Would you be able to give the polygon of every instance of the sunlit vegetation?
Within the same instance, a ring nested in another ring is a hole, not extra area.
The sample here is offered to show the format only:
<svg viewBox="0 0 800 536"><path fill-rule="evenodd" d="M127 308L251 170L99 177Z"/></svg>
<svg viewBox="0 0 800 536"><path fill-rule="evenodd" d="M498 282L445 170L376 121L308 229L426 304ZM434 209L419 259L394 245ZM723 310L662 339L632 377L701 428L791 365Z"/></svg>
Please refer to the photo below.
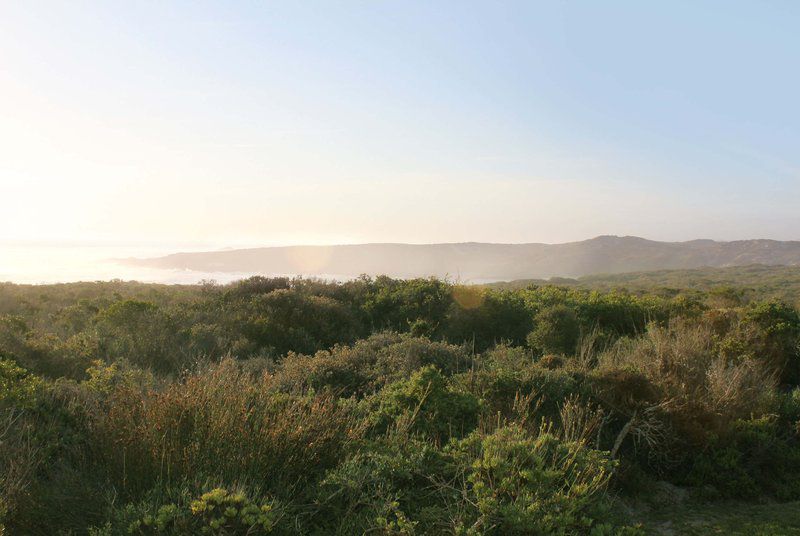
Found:
<svg viewBox="0 0 800 536"><path fill-rule="evenodd" d="M116 282L36 286L0 284L0 533L17 534L538 534L637 535L660 526L637 505L667 486L686 494L691 505L770 502L777 505L800 498L800 316L793 304L726 289L679 291L595 291L569 286L532 286L510 290L460 286L434 279L400 280L366 277L343 283L255 277L229 285L166 286ZM782 533L770 518L762 526ZM715 518L708 526L728 526Z"/></svg>
<svg viewBox="0 0 800 536"><path fill-rule="evenodd" d="M577 278L554 278L548 281L540 280L519 280L496 283L487 286L498 289L522 289L532 285L545 285L550 284L604 291L622 289L639 294L652 293L669 296L685 293L713 294L714 298L706 297L707 300L720 304L727 303L740 304L755 300L778 299L797 306L800 302L800 266L772 266L755 264L748 266L736 266L721 268L676 269L601 275L590 275Z"/></svg>

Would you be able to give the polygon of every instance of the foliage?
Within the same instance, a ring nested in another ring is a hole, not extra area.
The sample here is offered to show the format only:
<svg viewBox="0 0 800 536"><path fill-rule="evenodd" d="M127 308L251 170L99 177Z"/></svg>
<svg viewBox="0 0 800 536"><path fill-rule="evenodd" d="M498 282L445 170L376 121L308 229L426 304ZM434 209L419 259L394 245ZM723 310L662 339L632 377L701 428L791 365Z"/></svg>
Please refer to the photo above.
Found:
<svg viewBox="0 0 800 536"><path fill-rule="evenodd" d="M476 426L480 402L470 394L456 391L449 387L441 373L434 366L426 366L414 373L407 379L388 385L377 396L378 408L371 414L377 430L385 430L391 425L422 433L439 441L444 441L450 437L459 437L469 432Z"/></svg>
<svg viewBox="0 0 800 536"><path fill-rule="evenodd" d="M580 335L580 328L577 315L573 309L563 305L555 305L542 310L535 317L535 328L529 335L527 339L529 345L541 353L560 354L570 354L574 352Z"/></svg>
<svg viewBox="0 0 800 536"><path fill-rule="evenodd" d="M31 407L35 401L35 395L41 384L41 379L30 373L17 365L12 361L5 359L0 359L0 408L16 407L20 409Z"/></svg>
<svg viewBox="0 0 800 536"><path fill-rule="evenodd" d="M115 358L123 358L142 367L149 367L163 371L174 370L178 364L180 351L173 319L156 304L137 300L123 300L115 303L97 315L96 326L103 352Z"/></svg>
<svg viewBox="0 0 800 536"><path fill-rule="evenodd" d="M273 505L269 500L259 504L249 499L242 493L229 493L225 488L217 488L201 495L187 507L172 503L161 506L155 515L147 515L133 522L128 529L129 534L153 535L162 534L204 534L227 535L255 535L271 533L276 522L276 517L273 511Z"/></svg>
<svg viewBox="0 0 800 536"><path fill-rule="evenodd" d="M328 473L319 486L319 502L321 507L313 521L324 533L337 534L358 534L374 532L386 534L414 534L417 530L434 532L434 527L440 527L447 513L441 492L432 482L448 474L448 457L425 441L390 436L354 454Z"/></svg>
<svg viewBox="0 0 800 536"><path fill-rule="evenodd" d="M335 300L324 296L307 296L294 289L279 289L266 294L253 296L245 310L247 316L241 320L242 330L255 347L257 352L279 357L289 351L310 352L330 346L337 342L350 342L356 338L359 329L351 312L344 306Z"/></svg>
<svg viewBox="0 0 800 536"><path fill-rule="evenodd" d="M382 276L368 283L372 287L363 307L370 320L373 329L389 329L403 331L416 321L421 320L432 326L437 326L452 302L450 289L446 282L435 279L413 279L406 281L395 280Z"/></svg>
<svg viewBox="0 0 800 536"><path fill-rule="evenodd" d="M672 289L593 290L571 281L512 290L460 285L434 279L400 280L364 277L342 283L303 279L255 277L228 285L163 286L120 281L46 286L0 285L0 524L13 534L126 534L133 523L138 533L210 533L391 534L638 534L611 493L649 495L653 479L693 488L692 496L782 500L798 497L800 454L800 318L795 307L769 298L766 289L729 286L709 292ZM707 283L705 271L686 284L700 288Z"/></svg>
<svg viewBox="0 0 800 536"><path fill-rule="evenodd" d="M326 396L281 396L262 389L260 381L237 370L233 361L227 360L216 366L168 386L165 390L142 393L124 386L109 394L106 410L94 416L95 426L92 446L112 482L117 483L121 492L132 495L143 491L162 481L175 483L202 475L231 483L244 479L264 482L264 487L275 494L290 493L302 483L313 479L335 464L347 445L361 434L361 428L348 405Z"/></svg>
<svg viewBox="0 0 800 536"><path fill-rule="evenodd" d="M381 332L359 341L351 346L337 346L329 350L318 352L312 356L291 353L286 356L275 376L274 381L283 390L301 392L311 389L319 391L328 389L343 397L358 396L374 393L386 384L405 378L421 367L431 365L448 374L469 368L471 360L461 347L405 334Z"/></svg>
<svg viewBox="0 0 800 536"><path fill-rule="evenodd" d="M588 533L594 525L608 515L603 492L610 477L613 465L604 453L585 448L582 444L562 441L544 428L533 436L516 426L501 427L489 436L474 434L452 446L464 472L465 491L474 510L469 518L471 525L463 527L465 533L528 534L573 534Z"/></svg>
<svg viewBox="0 0 800 536"><path fill-rule="evenodd" d="M800 453L796 441L781 435L774 419L763 417L758 419L737 421L725 435L714 439L706 451L696 458L688 476L689 482L696 485L712 485L715 491L725 497L752 498L768 494L783 500L795 500L800 498Z"/></svg>

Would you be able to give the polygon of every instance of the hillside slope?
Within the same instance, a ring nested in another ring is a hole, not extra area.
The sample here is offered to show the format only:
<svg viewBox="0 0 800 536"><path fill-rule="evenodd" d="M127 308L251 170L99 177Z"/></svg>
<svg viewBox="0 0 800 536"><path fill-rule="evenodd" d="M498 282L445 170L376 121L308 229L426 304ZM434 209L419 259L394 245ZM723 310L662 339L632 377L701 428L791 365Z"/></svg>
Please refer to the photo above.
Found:
<svg viewBox="0 0 800 536"><path fill-rule="evenodd" d="M408 244L380 244L271 247L210 252L180 253L149 259L127 259L129 263L153 267L204 271L342 276L386 274L395 277L445 276L465 281L491 281L529 278L578 277L593 274L612 274L641 271L737 266L757 264L799 266L800 262L800 241L751 240L723 242L708 240L696 240L685 242L659 242L636 237L601 236L590 240L560 244L511 244L465 243L416 245Z"/></svg>

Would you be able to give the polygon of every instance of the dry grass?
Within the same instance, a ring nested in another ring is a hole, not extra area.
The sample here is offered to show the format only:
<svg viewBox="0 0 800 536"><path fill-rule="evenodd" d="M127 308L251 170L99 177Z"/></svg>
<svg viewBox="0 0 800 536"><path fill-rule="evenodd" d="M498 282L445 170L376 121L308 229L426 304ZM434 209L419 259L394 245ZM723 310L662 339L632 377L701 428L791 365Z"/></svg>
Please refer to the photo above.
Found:
<svg viewBox="0 0 800 536"><path fill-rule="evenodd" d="M4 515L14 510L27 496L30 484L42 462L41 449L32 436L32 428L23 411L12 408L0 410L0 529L2 529Z"/></svg>
<svg viewBox="0 0 800 536"><path fill-rule="evenodd" d="M559 412L560 420L560 435L565 441L597 446L601 429L605 419L603 410L583 401L578 395L572 395L565 400Z"/></svg>
<svg viewBox="0 0 800 536"><path fill-rule="evenodd" d="M148 489L157 483L164 484L203 476L225 482L245 481L254 486L277 493L291 493L292 488L333 466L350 443L362 436L364 427L349 406L327 396L296 396L277 395L264 388L269 381L268 375L256 380L241 372L233 361L228 360L203 373L195 374L161 392L138 393L120 389L111 394L108 411L98 419L95 435L97 456L104 456L111 480L118 483L124 492L138 492Z"/></svg>
<svg viewBox="0 0 800 536"><path fill-rule="evenodd" d="M734 420L763 415L773 410L775 402L774 395L777 382L774 374L757 361L745 359L733 360L717 353L713 330L706 324L674 323L668 327L650 326L646 333L635 339L623 339L599 356L599 370L601 374L621 373L626 370L628 375L640 374L650 385L651 394L636 405L632 404L628 407L634 436L653 446L664 441L671 432L661 416L666 414L680 436L691 443L703 442L709 434L726 430Z"/></svg>

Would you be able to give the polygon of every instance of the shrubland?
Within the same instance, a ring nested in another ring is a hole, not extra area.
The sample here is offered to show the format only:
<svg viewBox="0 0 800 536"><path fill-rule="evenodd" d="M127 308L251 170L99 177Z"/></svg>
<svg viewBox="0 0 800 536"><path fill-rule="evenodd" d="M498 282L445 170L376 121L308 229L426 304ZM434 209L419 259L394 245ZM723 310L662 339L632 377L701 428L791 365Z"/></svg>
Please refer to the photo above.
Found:
<svg viewBox="0 0 800 536"><path fill-rule="evenodd" d="M624 505L664 480L705 500L791 501L800 497L800 316L794 306L778 301L720 299L731 292L635 293L543 286L501 291L425 279L405 281L366 277L343 283L256 277L228 285L168 286L115 282L38 286L0 285L0 528L8 534L643 534Z"/></svg>

